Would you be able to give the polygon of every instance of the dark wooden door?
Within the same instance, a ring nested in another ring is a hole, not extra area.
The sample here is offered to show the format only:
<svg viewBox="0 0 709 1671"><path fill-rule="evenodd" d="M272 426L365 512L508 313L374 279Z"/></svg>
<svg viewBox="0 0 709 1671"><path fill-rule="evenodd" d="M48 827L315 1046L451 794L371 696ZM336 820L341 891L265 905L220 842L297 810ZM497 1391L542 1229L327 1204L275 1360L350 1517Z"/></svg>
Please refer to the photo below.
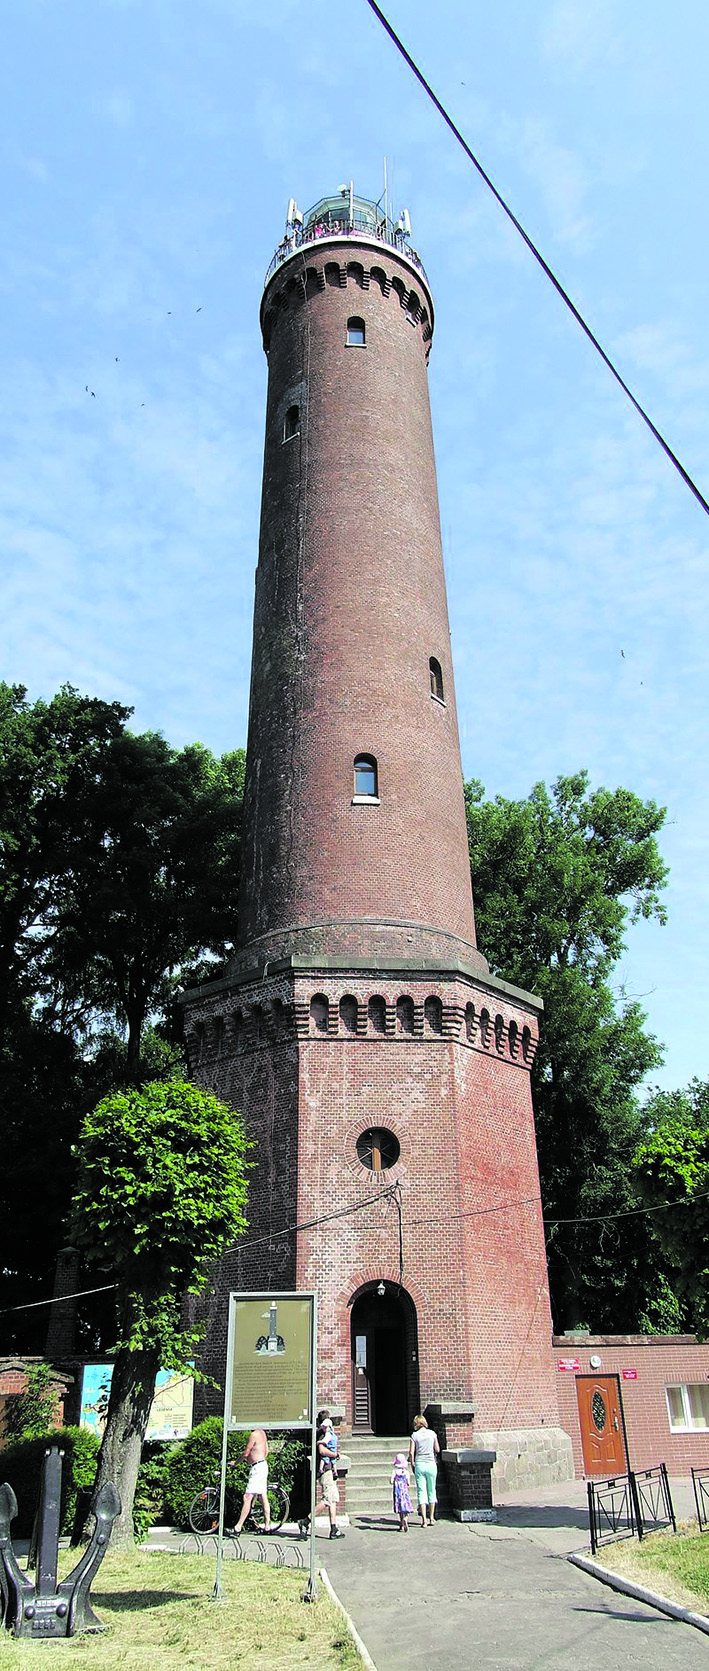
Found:
<svg viewBox="0 0 709 1671"><path fill-rule="evenodd" d="M579 1376L576 1382L585 1475L617 1475L626 1472L627 1463L618 1378L614 1376Z"/></svg>

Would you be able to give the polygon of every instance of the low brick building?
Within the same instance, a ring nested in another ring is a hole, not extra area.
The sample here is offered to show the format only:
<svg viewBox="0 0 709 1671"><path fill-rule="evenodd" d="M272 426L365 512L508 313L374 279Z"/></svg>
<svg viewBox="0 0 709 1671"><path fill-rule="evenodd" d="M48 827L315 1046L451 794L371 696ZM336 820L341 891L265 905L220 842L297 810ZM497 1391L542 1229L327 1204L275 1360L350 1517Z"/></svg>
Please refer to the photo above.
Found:
<svg viewBox="0 0 709 1671"><path fill-rule="evenodd" d="M690 1335L591 1335L584 1333L553 1337L561 1421L572 1442L575 1474L609 1476L630 1467L639 1471L664 1461L671 1476L687 1475L692 1467L709 1466L709 1343L702 1344Z"/></svg>

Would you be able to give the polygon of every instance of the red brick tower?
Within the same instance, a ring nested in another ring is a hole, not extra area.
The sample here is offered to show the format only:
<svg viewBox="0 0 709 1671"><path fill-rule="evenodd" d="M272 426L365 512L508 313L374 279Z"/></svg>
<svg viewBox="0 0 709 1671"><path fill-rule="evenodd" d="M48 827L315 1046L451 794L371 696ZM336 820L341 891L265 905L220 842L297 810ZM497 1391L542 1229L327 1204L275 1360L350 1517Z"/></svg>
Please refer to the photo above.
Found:
<svg viewBox="0 0 709 1671"><path fill-rule="evenodd" d="M206 1357L218 1374L225 1349L224 1296L230 1287L316 1287L320 1303L319 1391L353 1431L403 1435L418 1409L436 1406L447 1443L495 1444L500 1475L521 1449L537 1477L566 1477L569 1447L558 1420L529 1072L537 1038L538 1001L492 976L476 947L427 378L434 309L426 275L408 240L408 216L396 226L350 189L290 223L267 278L260 316L269 371L244 820L240 944L226 979L189 996L186 1022L192 1072L242 1109L257 1143L246 1245L224 1260Z"/></svg>

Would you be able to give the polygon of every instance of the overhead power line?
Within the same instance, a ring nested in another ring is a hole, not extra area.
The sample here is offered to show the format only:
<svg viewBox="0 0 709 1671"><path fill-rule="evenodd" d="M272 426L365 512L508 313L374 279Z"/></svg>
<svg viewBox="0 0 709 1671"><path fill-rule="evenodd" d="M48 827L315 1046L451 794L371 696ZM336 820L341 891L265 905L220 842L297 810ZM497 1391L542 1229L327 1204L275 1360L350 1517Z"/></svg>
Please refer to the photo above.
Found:
<svg viewBox="0 0 709 1671"><path fill-rule="evenodd" d="M603 361L706 514L709 515L709 504L692 478L630 388L564 287L502 195L470 147L438 97L375 0L366 0L369 6L469 159L567 307Z"/></svg>
<svg viewBox="0 0 709 1671"><path fill-rule="evenodd" d="M539 1198L535 1196L502 1202L489 1207L471 1209L462 1213L403 1220L401 1191L398 1183L388 1187L375 1196L345 1208L236 1244L238 1252L242 1252L354 1214L366 1208L388 1200L394 1201L398 1216L399 1258L400 1269L403 1273L403 1227L410 1229L425 1226L440 1226L518 1209L537 1203ZM680 1206L690 1206L699 1201L709 1199L709 1190L686 1197L652 1206L566 1219L543 1219L546 1230L562 1225L605 1223L633 1216L642 1216ZM8 1315L22 1310L62 1303L77 1298L113 1290L119 1285L114 1283L103 1286L0 1309L0 1315Z"/></svg>

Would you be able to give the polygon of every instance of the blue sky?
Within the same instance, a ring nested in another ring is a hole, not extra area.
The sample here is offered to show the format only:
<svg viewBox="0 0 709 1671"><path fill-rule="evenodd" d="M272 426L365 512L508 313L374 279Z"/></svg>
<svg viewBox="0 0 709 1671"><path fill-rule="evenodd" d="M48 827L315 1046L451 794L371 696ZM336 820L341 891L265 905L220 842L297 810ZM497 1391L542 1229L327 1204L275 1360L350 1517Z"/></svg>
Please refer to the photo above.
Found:
<svg viewBox="0 0 709 1671"><path fill-rule="evenodd" d="M135 727L161 729L175 745L199 738L217 752L245 742L266 370L257 323L263 275L282 231L289 196L306 206L351 177L361 194L379 196L385 153L397 208L406 205L438 306L430 376L464 768L492 793L525 795L535 781L587 766L595 783L626 786L669 807L663 850L672 869L668 924L634 928L618 981L641 999L668 1055L659 1082L672 1087L708 1073L702 986L709 929L705 718L709 522L617 389L361 0L270 0L269 6L219 0L26 0L3 13L2 98L3 191L0 484L3 570L0 671L45 697L63 683L135 706ZM709 159L705 71L709 50L709 10L698 0L498 0L498 5L390 0L388 13L464 133L704 492L709 493L709 353L705 198Z"/></svg>

